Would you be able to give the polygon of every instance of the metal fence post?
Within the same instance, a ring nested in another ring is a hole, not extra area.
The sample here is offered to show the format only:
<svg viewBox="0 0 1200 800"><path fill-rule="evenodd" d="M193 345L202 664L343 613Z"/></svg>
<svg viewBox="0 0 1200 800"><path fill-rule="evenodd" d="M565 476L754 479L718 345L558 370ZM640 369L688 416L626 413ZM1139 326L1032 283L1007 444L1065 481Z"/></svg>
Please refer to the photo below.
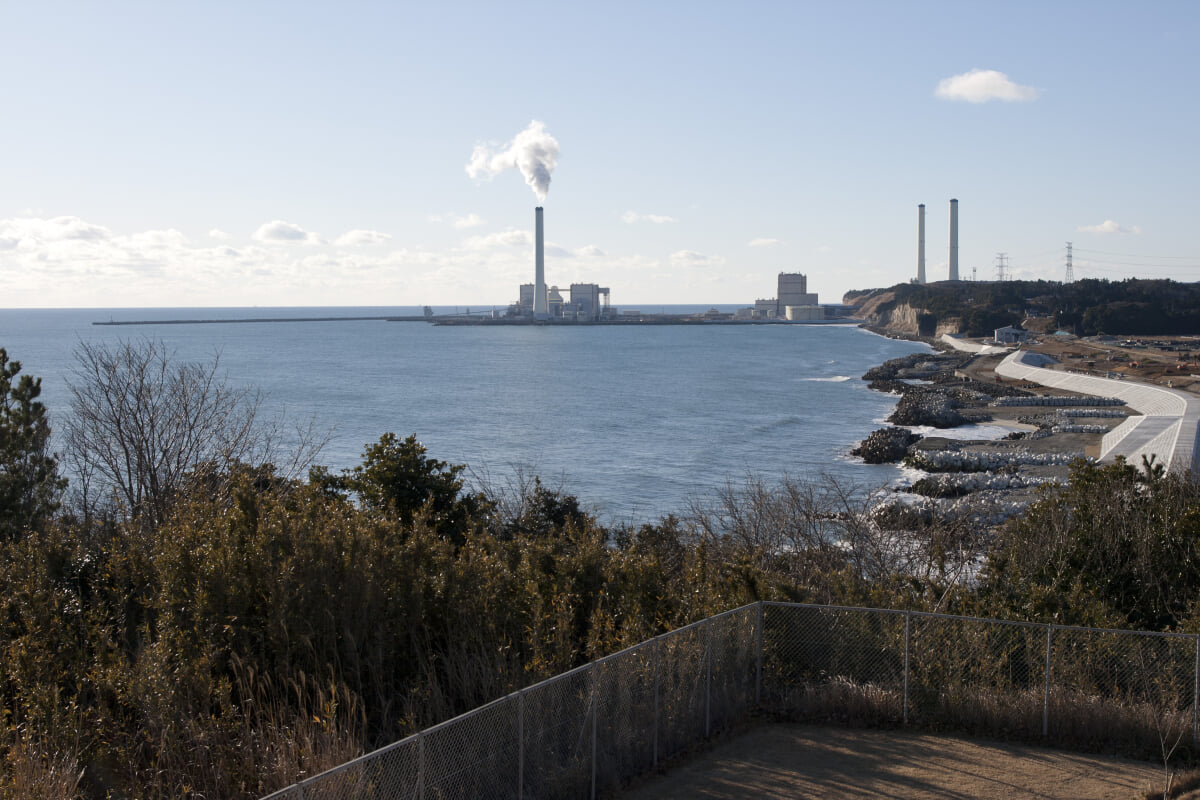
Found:
<svg viewBox="0 0 1200 800"><path fill-rule="evenodd" d="M904 640L904 663L903 686L903 724L908 725L909 706L910 652L910 633L911 611L905 611L905 617Z"/></svg>
<svg viewBox="0 0 1200 800"><path fill-rule="evenodd" d="M304 800L304 792L302 784L296 784L297 791L298 795L298 800Z"/></svg>
<svg viewBox="0 0 1200 800"><path fill-rule="evenodd" d="M706 739L710 735L711 689L711 667L712 621L710 617L705 624L706 636L705 659L706 684L705 693L705 735Z"/></svg>
<svg viewBox="0 0 1200 800"><path fill-rule="evenodd" d="M591 798L595 800L596 795L597 761L598 719L599 712L598 693L598 671L599 663L593 663L591 671L592 677L592 733Z"/></svg>
<svg viewBox="0 0 1200 800"><path fill-rule="evenodd" d="M525 756L524 739L524 691L523 689L518 692L518 726L518 800L522 800L523 796Z"/></svg>
<svg viewBox="0 0 1200 800"><path fill-rule="evenodd" d="M1043 717L1043 737L1048 736L1048 721L1049 705L1051 682L1051 654L1053 626L1048 624L1047 629L1045 660L1045 683Z"/></svg>
<svg viewBox="0 0 1200 800"><path fill-rule="evenodd" d="M424 800L425 792L425 738L423 732L418 735L418 776L416 797L420 800Z"/></svg>
<svg viewBox="0 0 1200 800"><path fill-rule="evenodd" d="M653 680L653 698L654 720L652 762L656 768L658 764L659 733L660 723L660 679L662 652L665 640L659 637L653 647L653 667L654 671Z"/></svg>
<svg viewBox="0 0 1200 800"><path fill-rule="evenodd" d="M758 603L757 616L756 639L756 667L755 690L755 706L759 705L761 700L762 667L763 645L763 625L764 613L763 609L764 603L760 600Z"/></svg>
<svg viewBox="0 0 1200 800"><path fill-rule="evenodd" d="M1195 637L1195 657L1194 676L1193 699L1193 747L1200 747L1200 635Z"/></svg>

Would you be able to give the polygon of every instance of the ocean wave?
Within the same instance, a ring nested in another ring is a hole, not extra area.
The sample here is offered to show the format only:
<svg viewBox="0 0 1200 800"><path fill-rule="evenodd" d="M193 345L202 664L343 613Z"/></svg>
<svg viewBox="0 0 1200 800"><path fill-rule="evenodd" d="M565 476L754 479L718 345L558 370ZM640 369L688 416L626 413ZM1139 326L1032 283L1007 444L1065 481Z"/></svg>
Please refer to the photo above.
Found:
<svg viewBox="0 0 1200 800"><path fill-rule="evenodd" d="M897 465L900 475L894 479L890 485L893 489L897 489L909 487L921 479L929 476L929 472L901 463Z"/></svg>
<svg viewBox="0 0 1200 800"><path fill-rule="evenodd" d="M838 383L852 380L851 376L840 376L802 378L798 380L813 382L838 382Z"/></svg>
<svg viewBox="0 0 1200 800"><path fill-rule="evenodd" d="M753 427L754 433L766 433L777 429L794 425L804 424L806 420L800 416L794 415L788 415Z"/></svg>

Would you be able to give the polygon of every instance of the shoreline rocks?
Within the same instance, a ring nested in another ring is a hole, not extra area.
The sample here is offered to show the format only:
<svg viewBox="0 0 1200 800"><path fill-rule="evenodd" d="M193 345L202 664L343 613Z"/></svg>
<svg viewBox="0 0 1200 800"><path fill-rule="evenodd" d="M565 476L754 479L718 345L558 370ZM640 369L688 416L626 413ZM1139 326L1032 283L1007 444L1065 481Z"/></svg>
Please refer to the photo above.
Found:
<svg viewBox="0 0 1200 800"><path fill-rule="evenodd" d="M1071 435L1103 433L1108 427L1075 420L1071 417L1117 418L1127 413L1112 407L1108 398L1044 396L1009 383L983 381L965 371L977 355L960 353L921 353L888 361L862 375L872 390L901 395L898 404L886 421L894 425L952 428L997 417L1037 425L1038 431L1014 432L1006 438L1027 440L1029 445L1007 440L961 440L941 438L934 432L922 438L901 427L875 430L850 453L869 463L889 463L901 458L906 466L926 473L908 487L895 486L879 498L871 513L878 524L897 529L913 529L933 519L956 520L991 529L1024 510L1037 498L1039 487L1066 483L1069 463L1084 456L1085 442ZM1061 434L1067 436L1055 446L1034 441ZM1027 415L1013 415L1022 405L1031 407Z"/></svg>
<svg viewBox="0 0 1200 800"><path fill-rule="evenodd" d="M865 463L872 464L894 463L899 461L907 455L911 446L922 439L922 437L904 428L889 427L876 430L851 451L852 456L861 457Z"/></svg>
<svg viewBox="0 0 1200 800"><path fill-rule="evenodd" d="M957 427L973 420L959 412L960 402L943 389L923 386L914 386L904 393L894 412L886 420L894 425L917 426L929 426L939 428L948 428Z"/></svg>

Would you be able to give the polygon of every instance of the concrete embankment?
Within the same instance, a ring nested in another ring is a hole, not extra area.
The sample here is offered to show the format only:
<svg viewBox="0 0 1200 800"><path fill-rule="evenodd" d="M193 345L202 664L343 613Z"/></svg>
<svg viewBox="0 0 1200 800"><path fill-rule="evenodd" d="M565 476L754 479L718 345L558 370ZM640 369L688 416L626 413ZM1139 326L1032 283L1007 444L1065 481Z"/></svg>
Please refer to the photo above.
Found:
<svg viewBox="0 0 1200 800"><path fill-rule="evenodd" d="M960 338L949 334L943 334L940 338L940 340L955 349L964 352L986 355L1003 352L1007 352L1009 348L997 345L987 345L966 340Z"/></svg>
<svg viewBox="0 0 1200 800"><path fill-rule="evenodd" d="M1015 351L998 364L994 371L1003 377L1085 394L1119 398L1142 415L1130 417L1103 437L1100 455L1101 461L1109 461L1121 456L1137 467L1144 456L1153 458L1173 473L1196 468L1197 436L1200 425L1200 400L1178 391L1131 381L1109 379L1048 368L1056 362L1048 356L1027 351Z"/></svg>

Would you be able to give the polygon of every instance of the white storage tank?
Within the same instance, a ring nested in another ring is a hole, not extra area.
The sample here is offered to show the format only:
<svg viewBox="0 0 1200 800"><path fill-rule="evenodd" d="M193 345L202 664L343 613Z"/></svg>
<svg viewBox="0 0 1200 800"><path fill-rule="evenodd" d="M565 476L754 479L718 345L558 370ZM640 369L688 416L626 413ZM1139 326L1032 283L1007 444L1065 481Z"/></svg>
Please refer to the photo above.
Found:
<svg viewBox="0 0 1200 800"><path fill-rule="evenodd" d="M808 305L798 306L790 305L785 307L786 319L789 321L821 321L825 319L824 307L817 305Z"/></svg>

